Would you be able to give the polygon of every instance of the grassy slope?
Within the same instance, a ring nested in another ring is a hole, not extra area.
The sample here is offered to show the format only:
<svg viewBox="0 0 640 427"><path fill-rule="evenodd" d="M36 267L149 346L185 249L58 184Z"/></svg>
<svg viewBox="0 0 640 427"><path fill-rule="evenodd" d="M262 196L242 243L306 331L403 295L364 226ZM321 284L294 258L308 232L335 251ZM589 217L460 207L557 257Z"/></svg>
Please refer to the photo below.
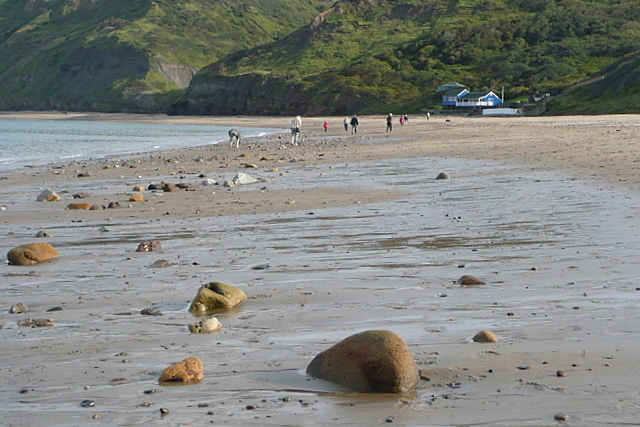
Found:
<svg viewBox="0 0 640 427"><path fill-rule="evenodd" d="M231 2L207 0L99 0L0 0L0 81L0 103L14 100L16 105L50 101L53 106L91 106L94 101L117 103L138 92L149 90L168 92L177 89L150 65L152 61L185 64L198 68L215 61L230 52L271 41L305 24L328 5L329 1L285 0Z"/></svg>
<svg viewBox="0 0 640 427"><path fill-rule="evenodd" d="M316 103L331 105L346 97L372 100L368 112L384 112L387 108L415 110L425 106L436 87L446 81L457 80L476 90L489 89L498 90L504 85L512 97L534 92L545 92L559 86L570 85L589 78L603 68L629 53L640 51L640 11L635 0L409 0L385 1L373 6L364 6L359 0L341 0L324 22L310 34L301 31L286 39L260 48L241 56L232 56L205 70L199 79L218 75L234 75L255 72L287 77L293 84L303 82Z"/></svg>

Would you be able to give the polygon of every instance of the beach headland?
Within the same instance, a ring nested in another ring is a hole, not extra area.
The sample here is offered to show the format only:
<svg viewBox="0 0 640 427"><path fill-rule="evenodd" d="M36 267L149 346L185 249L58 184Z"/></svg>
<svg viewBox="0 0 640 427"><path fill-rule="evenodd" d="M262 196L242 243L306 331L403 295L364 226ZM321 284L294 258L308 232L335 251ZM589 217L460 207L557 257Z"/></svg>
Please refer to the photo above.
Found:
<svg viewBox="0 0 640 427"><path fill-rule="evenodd" d="M147 424L298 425L334 424L467 425L471 423L502 425L555 425L561 420L586 425L628 423L640 417L635 401L638 330L634 322L638 302L635 213L640 202L640 164L636 153L640 115L524 118L411 117L408 124L385 134L385 117L361 117L357 136L344 131L339 117L303 118L302 145L291 148L287 132L243 140L238 150L222 144L137 155L38 165L1 174L0 223L4 252L28 242L45 241L57 248L60 258L33 266L1 266L0 331L5 347L0 358L3 423L27 425ZM376 395L353 392L305 377L302 372L314 356L345 337L369 329L391 329L406 340L423 374L418 388L407 395ZM0 114L0 119L95 120L288 128L290 117L179 117L48 112ZM187 325L195 320L186 309L200 286L215 279L244 289L248 298L239 308L219 313L223 329L218 334L189 334ZM188 357L199 357L206 375L200 384L168 387L156 384L165 367ZM104 206L117 201L121 208L70 211L67 204L78 201ZM486 279L487 285L463 288L454 282L465 273ZM485 328L500 336L499 343L477 344L470 338ZM258 183L228 187L223 184L242 172L258 179ZM52 318L54 327L22 327L17 322L30 318ZM160 253L134 252L142 240L162 241ZM46 187L60 194L61 202L35 202ZM184 187L174 192L147 189L164 181ZM20 301L30 309L21 315L7 312ZM163 316L142 316L143 308L156 308ZM165 268L152 267L159 258L170 261ZM447 172L452 179L435 181L438 172ZM34 237L39 230L49 230L51 238ZM133 193L142 193L143 201L129 201ZM332 124L326 134L321 127L326 119Z"/></svg>

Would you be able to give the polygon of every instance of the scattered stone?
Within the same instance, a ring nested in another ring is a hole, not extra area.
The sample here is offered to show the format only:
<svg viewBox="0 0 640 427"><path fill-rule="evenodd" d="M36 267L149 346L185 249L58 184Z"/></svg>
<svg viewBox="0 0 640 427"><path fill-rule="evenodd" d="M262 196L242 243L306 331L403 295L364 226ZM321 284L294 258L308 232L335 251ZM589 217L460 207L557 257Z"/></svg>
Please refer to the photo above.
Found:
<svg viewBox="0 0 640 427"><path fill-rule="evenodd" d="M110 202L107 207L109 209L120 208L121 206L119 202L117 201L115 202Z"/></svg>
<svg viewBox="0 0 640 427"><path fill-rule="evenodd" d="M89 210L94 206L90 203L70 203L66 206L65 210Z"/></svg>
<svg viewBox="0 0 640 427"><path fill-rule="evenodd" d="M44 318L40 319L26 319L20 320L17 324L21 327L31 326L32 327L53 327L54 325L53 323L54 319L47 319Z"/></svg>
<svg viewBox="0 0 640 427"><path fill-rule="evenodd" d="M443 172L440 172L436 177L435 179L438 180L446 180L450 179L450 177L447 173Z"/></svg>
<svg viewBox="0 0 640 427"><path fill-rule="evenodd" d="M159 411L161 415L161 416L165 416L169 414L169 410L166 408L160 408Z"/></svg>
<svg viewBox="0 0 640 427"><path fill-rule="evenodd" d="M35 237L42 238L46 238L53 237L53 233L47 230L39 230L35 235Z"/></svg>
<svg viewBox="0 0 640 427"><path fill-rule="evenodd" d="M238 173L233 179L232 182L233 180L234 185L244 185L251 184L259 182L259 180L247 174L242 173Z"/></svg>
<svg viewBox="0 0 640 427"><path fill-rule="evenodd" d="M95 204L93 204L90 209L91 210L102 210L107 209L107 207L103 205Z"/></svg>
<svg viewBox="0 0 640 427"><path fill-rule="evenodd" d="M270 265L267 263L263 264L261 264L251 267L252 270L264 270L270 268Z"/></svg>
<svg viewBox="0 0 640 427"><path fill-rule="evenodd" d="M90 177L92 176L88 173L80 173L76 175L78 176L76 177L81 178Z"/></svg>
<svg viewBox="0 0 640 427"><path fill-rule="evenodd" d="M73 199L81 199L90 197L90 194L85 192L81 192L79 193L73 194Z"/></svg>
<svg viewBox="0 0 640 427"><path fill-rule="evenodd" d="M164 259L157 259L151 266L150 264L150 268L164 268L173 266L175 263L171 261Z"/></svg>
<svg viewBox="0 0 640 427"><path fill-rule="evenodd" d="M483 330L479 332L473 337L473 342L486 343L495 343L499 341L499 337L497 335L490 331L486 330Z"/></svg>
<svg viewBox="0 0 640 427"><path fill-rule="evenodd" d="M154 240L147 240L149 241L144 241L139 244L136 250L136 252L156 252L161 250L162 248L160 241Z"/></svg>
<svg viewBox="0 0 640 427"><path fill-rule="evenodd" d="M10 250L7 255L7 258L10 264L15 265L30 265L43 262L59 256L58 252L48 243L31 243L19 246Z"/></svg>
<svg viewBox="0 0 640 427"><path fill-rule="evenodd" d="M145 308L140 311L141 316L142 315L159 316L163 315L164 314L160 311L154 308Z"/></svg>
<svg viewBox="0 0 640 427"><path fill-rule="evenodd" d="M470 286L481 285L488 284L485 281L474 276L470 275L464 275L457 280L457 284L461 286Z"/></svg>
<svg viewBox="0 0 640 427"><path fill-rule="evenodd" d="M213 179L206 179L202 181L201 180L201 185L206 186L213 186L217 184L217 182Z"/></svg>
<svg viewBox="0 0 640 427"><path fill-rule="evenodd" d="M173 184L169 183L166 183L162 186L162 190L165 192L176 192L180 190L181 189L177 186Z"/></svg>
<svg viewBox="0 0 640 427"><path fill-rule="evenodd" d="M161 384L169 382L177 382L188 383L197 382L204 378L204 369L201 360L195 357L190 357L165 369L159 379L159 383Z"/></svg>
<svg viewBox="0 0 640 427"><path fill-rule="evenodd" d="M231 180L225 180L223 183L223 187L228 188L230 188L235 187L235 183Z"/></svg>
<svg viewBox="0 0 640 427"><path fill-rule="evenodd" d="M142 192L146 190L147 189L143 186L141 185L137 185L133 187L133 191L138 192Z"/></svg>
<svg viewBox="0 0 640 427"><path fill-rule="evenodd" d="M556 373L556 376L559 377L565 377L567 376L566 372L562 370L558 370Z"/></svg>
<svg viewBox="0 0 640 427"><path fill-rule="evenodd" d="M554 415L554 420L559 421L567 421L569 420L569 416L566 414L562 413L558 413Z"/></svg>
<svg viewBox="0 0 640 427"><path fill-rule="evenodd" d="M61 311L64 309L60 306L54 306L54 307L47 309L46 312L54 312Z"/></svg>
<svg viewBox="0 0 640 427"><path fill-rule="evenodd" d="M83 400L80 404L81 407L95 407L95 402L87 399L88 400Z"/></svg>
<svg viewBox="0 0 640 427"><path fill-rule="evenodd" d="M29 310L28 309L25 304L21 303L14 304L9 310L9 313L16 314L20 314L25 313Z"/></svg>
<svg viewBox="0 0 640 427"><path fill-rule="evenodd" d="M129 199L129 202L140 202L144 201L144 197L143 194L139 193L134 193L136 194L132 194Z"/></svg>
<svg viewBox="0 0 640 427"><path fill-rule="evenodd" d="M415 387L420 379L419 371L410 350L404 340L392 331L376 330L362 332L351 336L319 354L313 359L306 369L306 373L311 376L327 380L364 392L403 393Z"/></svg>
<svg viewBox="0 0 640 427"><path fill-rule="evenodd" d="M46 189L43 191L37 196L36 201L41 202L49 202L60 201L61 199L55 192L50 189Z"/></svg>
<svg viewBox="0 0 640 427"><path fill-rule="evenodd" d="M109 231L105 226L101 226L98 230L100 232L109 232Z"/></svg>
<svg viewBox="0 0 640 427"><path fill-rule="evenodd" d="M211 316L203 319L199 322L188 325L189 331L194 334L199 333L205 334L210 333L214 333L218 332L222 329L222 325L217 318Z"/></svg>
<svg viewBox="0 0 640 427"><path fill-rule="evenodd" d="M233 286L219 282L211 282L200 287L199 291L189 307L189 312L204 313L219 309L227 309L235 306L246 300L246 295L244 291Z"/></svg>

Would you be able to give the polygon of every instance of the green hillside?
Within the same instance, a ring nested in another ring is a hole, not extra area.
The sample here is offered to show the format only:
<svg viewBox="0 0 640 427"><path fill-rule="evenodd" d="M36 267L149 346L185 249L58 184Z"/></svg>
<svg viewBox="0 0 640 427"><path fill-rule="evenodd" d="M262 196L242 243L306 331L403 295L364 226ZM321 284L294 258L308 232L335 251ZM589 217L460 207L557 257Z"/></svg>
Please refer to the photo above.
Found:
<svg viewBox="0 0 640 427"><path fill-rule="evenodd" d="M509 99L550 92L549 113L639 112L638 83L640 44L640 8L635 0L343 0L64 0L0 0L0 109L40 109L163 112L193 114L331 114L411 112L438 107L437 85L456 80L474 91L488 89L498 92L504 87Z"/></svg>
<svg viewBox="0 0 640 427"><path fill-rule="evenodd" d="M491 89L497 92L504 86L510 98L537 93L557 92L601 73L617 61L640 51L640 8L635 0L354 0L341 0L307 26L278 41L245 52L232 54L198 73L185 96L172 107L173 113L214 114L269 114L286 113L319 114L384 113L388 111L418 111L422 108L435 107L433 94L438 85L453 80L467 85L473 90ZM630 81L618 89L617 96L639 88ZM583 111L586 107L575 103L572 107L574 113ZM638 103L631 111L640 112ZM639 66L630 62L628 67Z"/></svg>
<svg viewBox="0 0 640 427"><path fill-rule="evenodd" d="M0 0L0 108L5 109L73 109L115 111L164 111L169 102L179 96L197 70L231 52L249 48L275 40L306 24L329 5L330 1L293 0L247 1L201 0Z"/></svg>

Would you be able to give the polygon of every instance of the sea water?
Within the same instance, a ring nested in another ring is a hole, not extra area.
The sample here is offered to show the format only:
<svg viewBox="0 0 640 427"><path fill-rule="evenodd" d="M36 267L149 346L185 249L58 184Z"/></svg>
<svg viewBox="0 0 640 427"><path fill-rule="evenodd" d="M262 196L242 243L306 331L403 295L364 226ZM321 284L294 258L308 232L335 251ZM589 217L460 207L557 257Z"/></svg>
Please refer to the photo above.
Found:
<svg viewBox="0 0 640 427"><path fill-rule="evenodd" d="M227 140L229 127L221 126L162 124L84 121L34 120L8 120L0 120L0 170L4 170L22 167L29 165L39 165L72 159L89 159L121 154L140 153L186 147L192 147L219 143ZM244 137L259 136L279 131L274 129L252 128L238 128Z"/></svg>

